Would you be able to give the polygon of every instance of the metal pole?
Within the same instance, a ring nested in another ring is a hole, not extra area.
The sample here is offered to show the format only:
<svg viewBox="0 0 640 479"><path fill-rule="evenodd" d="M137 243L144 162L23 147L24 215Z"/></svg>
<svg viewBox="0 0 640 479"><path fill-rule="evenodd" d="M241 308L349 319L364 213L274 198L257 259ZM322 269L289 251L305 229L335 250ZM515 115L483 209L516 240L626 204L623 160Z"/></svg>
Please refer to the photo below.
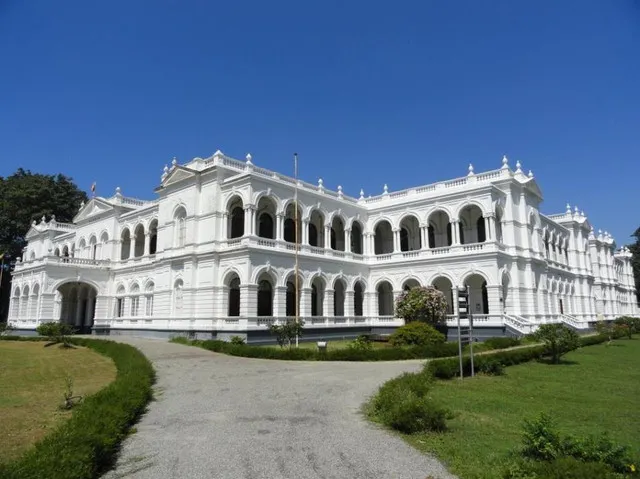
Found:
<svg viewBox="0 0 640 479"><path fill-rule="evenodd" d="M461 331L460 312L460 308L459 289L456 287L458 295L456 295L458 304L457 324L458 330L458 335L459 357L460 379L461 381L463 378L463 368L462 345Z"/></svg>
<svg viewBox="0 0 640 479"><path fill-rule="evenodd" d="M299 308L299 264L298 255L299 245L298 224L299 220L298 215L298 158L297 153L294 153L294 178L295 182L294 191L294 203L295 207L294 218L295 252L295 318L296 326L298 326L300 313ZM296 349L299 345L299 338L296 332Z"/></svg>
<svg viewBox="0 0 640 479"><path fill-rule="evenodd" d="M472 314L471 309L472 308L468 307L469 334L470 356L471 378L475 375L474 371L474 366L473 345L474 340L473 335L473 331ZM470 298L470 288L467 284L467 297ZM470 305L469 299L468 304Z"/></svg>

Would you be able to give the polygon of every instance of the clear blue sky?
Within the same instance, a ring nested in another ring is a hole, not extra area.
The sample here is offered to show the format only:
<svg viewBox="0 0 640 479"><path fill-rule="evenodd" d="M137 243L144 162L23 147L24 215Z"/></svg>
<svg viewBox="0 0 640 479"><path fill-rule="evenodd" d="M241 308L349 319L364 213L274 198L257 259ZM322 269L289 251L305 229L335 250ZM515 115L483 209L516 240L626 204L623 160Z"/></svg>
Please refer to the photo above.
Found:
<svg viewBox="0 0 640 479"><path fill-rule="evenodd" d="M356 196L362 186L367 194L379 194L385 182L391 190L465 175L470 161L479 172L499 167L503 153L534 171L545 196L544 213L562 212L567 201L585 210L595 227L609 230L622 245L640 223L636 206L640 151L640 0L589 0L357 2L353 1L294 2L116 1L106 2L31 0L0 1L0 175L10 175L18 166L38 172L66 173L87 190L96 179L99 194L107 196L119 185L126 195L152 198L164 165L175 155L181 162L219 150L241 159L250 151L257 165L292 173L292 152L300 153L302 178L314 182L322 176L326 186Z"/></svg>

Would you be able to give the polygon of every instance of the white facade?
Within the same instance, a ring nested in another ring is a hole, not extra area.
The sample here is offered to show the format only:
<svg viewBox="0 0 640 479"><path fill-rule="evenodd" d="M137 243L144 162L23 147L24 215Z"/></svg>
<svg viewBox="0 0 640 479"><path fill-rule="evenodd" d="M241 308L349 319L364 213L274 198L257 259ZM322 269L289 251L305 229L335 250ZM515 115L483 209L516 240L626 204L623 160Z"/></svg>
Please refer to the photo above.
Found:
<svg viewBox="0 0 640 479"><path fill-rule="evenodd" d="M446 294L454 314L458 287L469 286L475 326L529 332L538 323L563 321L581 329L596 319L638 314L630 255L627 249L617 250L611 235L594 232L583 212L567 207L565 213L546 216L538 211L543 197L531 172L524 174L518 162L513 172L505 156L501 169L475 175L472 165L465 177L395 192L384 191L380 196L355 198L326 188L293 179L254 165L249 154L246 161L233 160L218 151L211 157L165 168L154 202L123 197L118 188L111 198L95 197L81 207L72 224L60 224L53 218L34 222L27 235L28 244L14 271L9 321L19 329L34 329L40 322L63 320L87 330L115 333L127 331L195 331L219 337L234 335L263 336L269 324L295 315L295 190L298 194L299 308L306 327L315 333L395 327L403 323L394 317L393 302L403 289L416 285L434 285Z"/></svg>

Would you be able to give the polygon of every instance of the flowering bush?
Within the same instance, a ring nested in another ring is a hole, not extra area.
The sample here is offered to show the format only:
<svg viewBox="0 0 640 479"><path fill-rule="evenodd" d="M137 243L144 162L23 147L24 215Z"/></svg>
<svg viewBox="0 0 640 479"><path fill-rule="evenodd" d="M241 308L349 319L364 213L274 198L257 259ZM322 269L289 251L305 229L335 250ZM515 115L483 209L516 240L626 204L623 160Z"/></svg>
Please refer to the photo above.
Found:
<svg viewBox="0 0 640 479"><path fill-rule="evenodd" d="M396 302L396 316L405 320L406 323L417 321L425 322L432 325L442 325L446 324L447 302L443 293L433 287L419 287L413 288L402 293Z"/></svg>
<svg viewBox="0 0 640 479"><path fill-rule="evenodd" d="M389 341L391 345L395 347L408 346L424 346L432 344L441 343L445 343L445 336L441 333L431 326L425 323L414 321L400 327L390 336Z"/></svg>

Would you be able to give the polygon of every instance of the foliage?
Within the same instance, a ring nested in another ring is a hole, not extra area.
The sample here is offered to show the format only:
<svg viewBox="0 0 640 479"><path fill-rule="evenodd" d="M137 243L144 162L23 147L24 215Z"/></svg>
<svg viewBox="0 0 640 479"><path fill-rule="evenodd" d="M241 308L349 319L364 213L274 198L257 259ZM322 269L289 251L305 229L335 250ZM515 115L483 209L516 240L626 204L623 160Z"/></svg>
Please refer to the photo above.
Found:
<svg viewBox="0 0 640 479"><path fill-rule="evenodd" d="M444 294L432 286L426 287L415 287L403 292L397 300L395 309L397 317L404 319L406 323L414 321L421 321L433 325L446 325L447 302Z"/></svg>
<svg viewBox="0 0 640 479"><path fill-rule="evenodd" d="M629 472L629 465L635 463L629 456L628 447L615 444L606 434L598 436L592 436L584 438L579 438L568 435L563 436L557 429L555 421L547 414L543 413L535 419L524 421L522 441L523 445L520 453L524 458L539 461L553 461L561 458L570 457L586 463L603 463L617 473Z"/></svg>
<svg viewBox="0 0 640 479"><path fill-rule="evenodd" d="M628 337L628 339L631 339L634 333L640 333L640 318L629 317L627 316L617 318L614 322L617 328L617 332L622 336L623 335Z"/></svg>
<svg viewBox="0 0 640 479"><path fill-rule="evenodd" d="M41 336L45 336L49 342L46 346L58 344L65 348L72 347L71 340L71 335L75 332L75 328L68 324L63 322L47 322L39 325L36 330Z"/></svg>
<svg viewBox="0 0 640 479"><path fill-rule="evenodd" d="M75 396L73 390L73 378L68 375L65 378L65 391L63 394L63 403L61 408L67 410L72 408L78 404L82 400L82 396Z"/></svg>
<svg viewBox="0 0 640 479"><path fill-rule="evenodd" d="M291 320L281 325L275 324L270 325L269 330L271 334L276 336L276 340L282 349L287 344L290 350L296 338L302 337L304 321L295 321Z"/></svg>
<svg viewBox="0 0 640 479"><path fill-rule="evenodd" d="M571 457L563 457L549 461L538 461L524 460L518 461L510 465L503 475L503 479L620 479L619 475L613 473L610 467L605 464L597 462L583 462Z"/></svg>
<svg viewBox="0 0 640 479"><path fill-rule="evenodd" d="M433 379L428 373L406 373L384 384L370 402L367 408L367 413L373 418L393 429L408 434L429 431L446 431L446 420L451 417L451 412L438 404L429 397L429 393L433 385Z"/></svg>
<svg viewBox="0 0 640 479"><path fill-rule="evenodd" d="M28 231L33 220L39 221L43 215L48 219L54 214L58 222L70 222L77 213L82 201L87 201L87 195L77 187L69 177L60 174L56 175L48 175L33 173L20 168L13 175L6 177L0 177L0 254L5 253L5 263L11 266L17 257L21 257L23 249L26 245L25 235ZM10 274L4 274L2 280L0 302L0 319L5 318L8 313L7 307L10 290Z"/></svg>
<svg viewBox="0 0 640 479"><path fill-rule="evenodd" d="M230 339L230 343L236 345L243 345L245 344L245 340L243 337L233 335Z"/></svg>
<svg viewBox="0 0 640 479"><path fill-rule="evenodd" d="M634 243L628 246L629 249L632 254L631 263L634 275L637 300L640 304L640 227L638 227L632 235L635 239Z"/></svg>
<svg viewBox="0 0 640 479"><path fill-rule="evenodd" d="M71 418L47 436L17 461L0 465L0 476L4 479L87 479L97 477L113 464L120 443L145 409L152 396L152 385L154 381L154 371L149 361L136 349L131 346L110 341L78 338L72 338L73 344L88 347L111 358L115 363L117 370L116 380L95 394L86 398L76 410Z"/></svg>
<svg viewBox="0 0 640 479"><path fill-rule="evenodd" d="M482 344L489 349L504 349L513 347L521 345L523 341L521 339L510 337L493 337L495 338L490 338L484 341Z"/></svg>
<svg viewBox="0 0 640 479"><path fill-rule="evenodd" d="M367 335L359 335L356 339L349 343L348 348L353 350L362 351L369 351L373 350L373 345L371 341Z"/></svg>
<svg viewBox="0 0 640 479"><path fill-rule="evenodd" d="M391 335L389 339L390 344L396 347L405 346L424 346L432 344L445 343L445 336L430 325L419 321L413 321L396 329Z"/></svg>
<svg viewBox="0 0 640 479"><path fill-rule="evenodd" d="M13 330L14 329L12 325L7 322L0 322L0 336L4 336L10 334Z"/></svg>
<svg viewBox="0 0 640 479"><path fill-rule="evenodd" d="M567 353L578 348L580 344L580 337L574 330L562 324L545 324L540 326L534 334L536 339L544 344L544 354L550 357L552 364L559 364L560 358Z"/></svg>

